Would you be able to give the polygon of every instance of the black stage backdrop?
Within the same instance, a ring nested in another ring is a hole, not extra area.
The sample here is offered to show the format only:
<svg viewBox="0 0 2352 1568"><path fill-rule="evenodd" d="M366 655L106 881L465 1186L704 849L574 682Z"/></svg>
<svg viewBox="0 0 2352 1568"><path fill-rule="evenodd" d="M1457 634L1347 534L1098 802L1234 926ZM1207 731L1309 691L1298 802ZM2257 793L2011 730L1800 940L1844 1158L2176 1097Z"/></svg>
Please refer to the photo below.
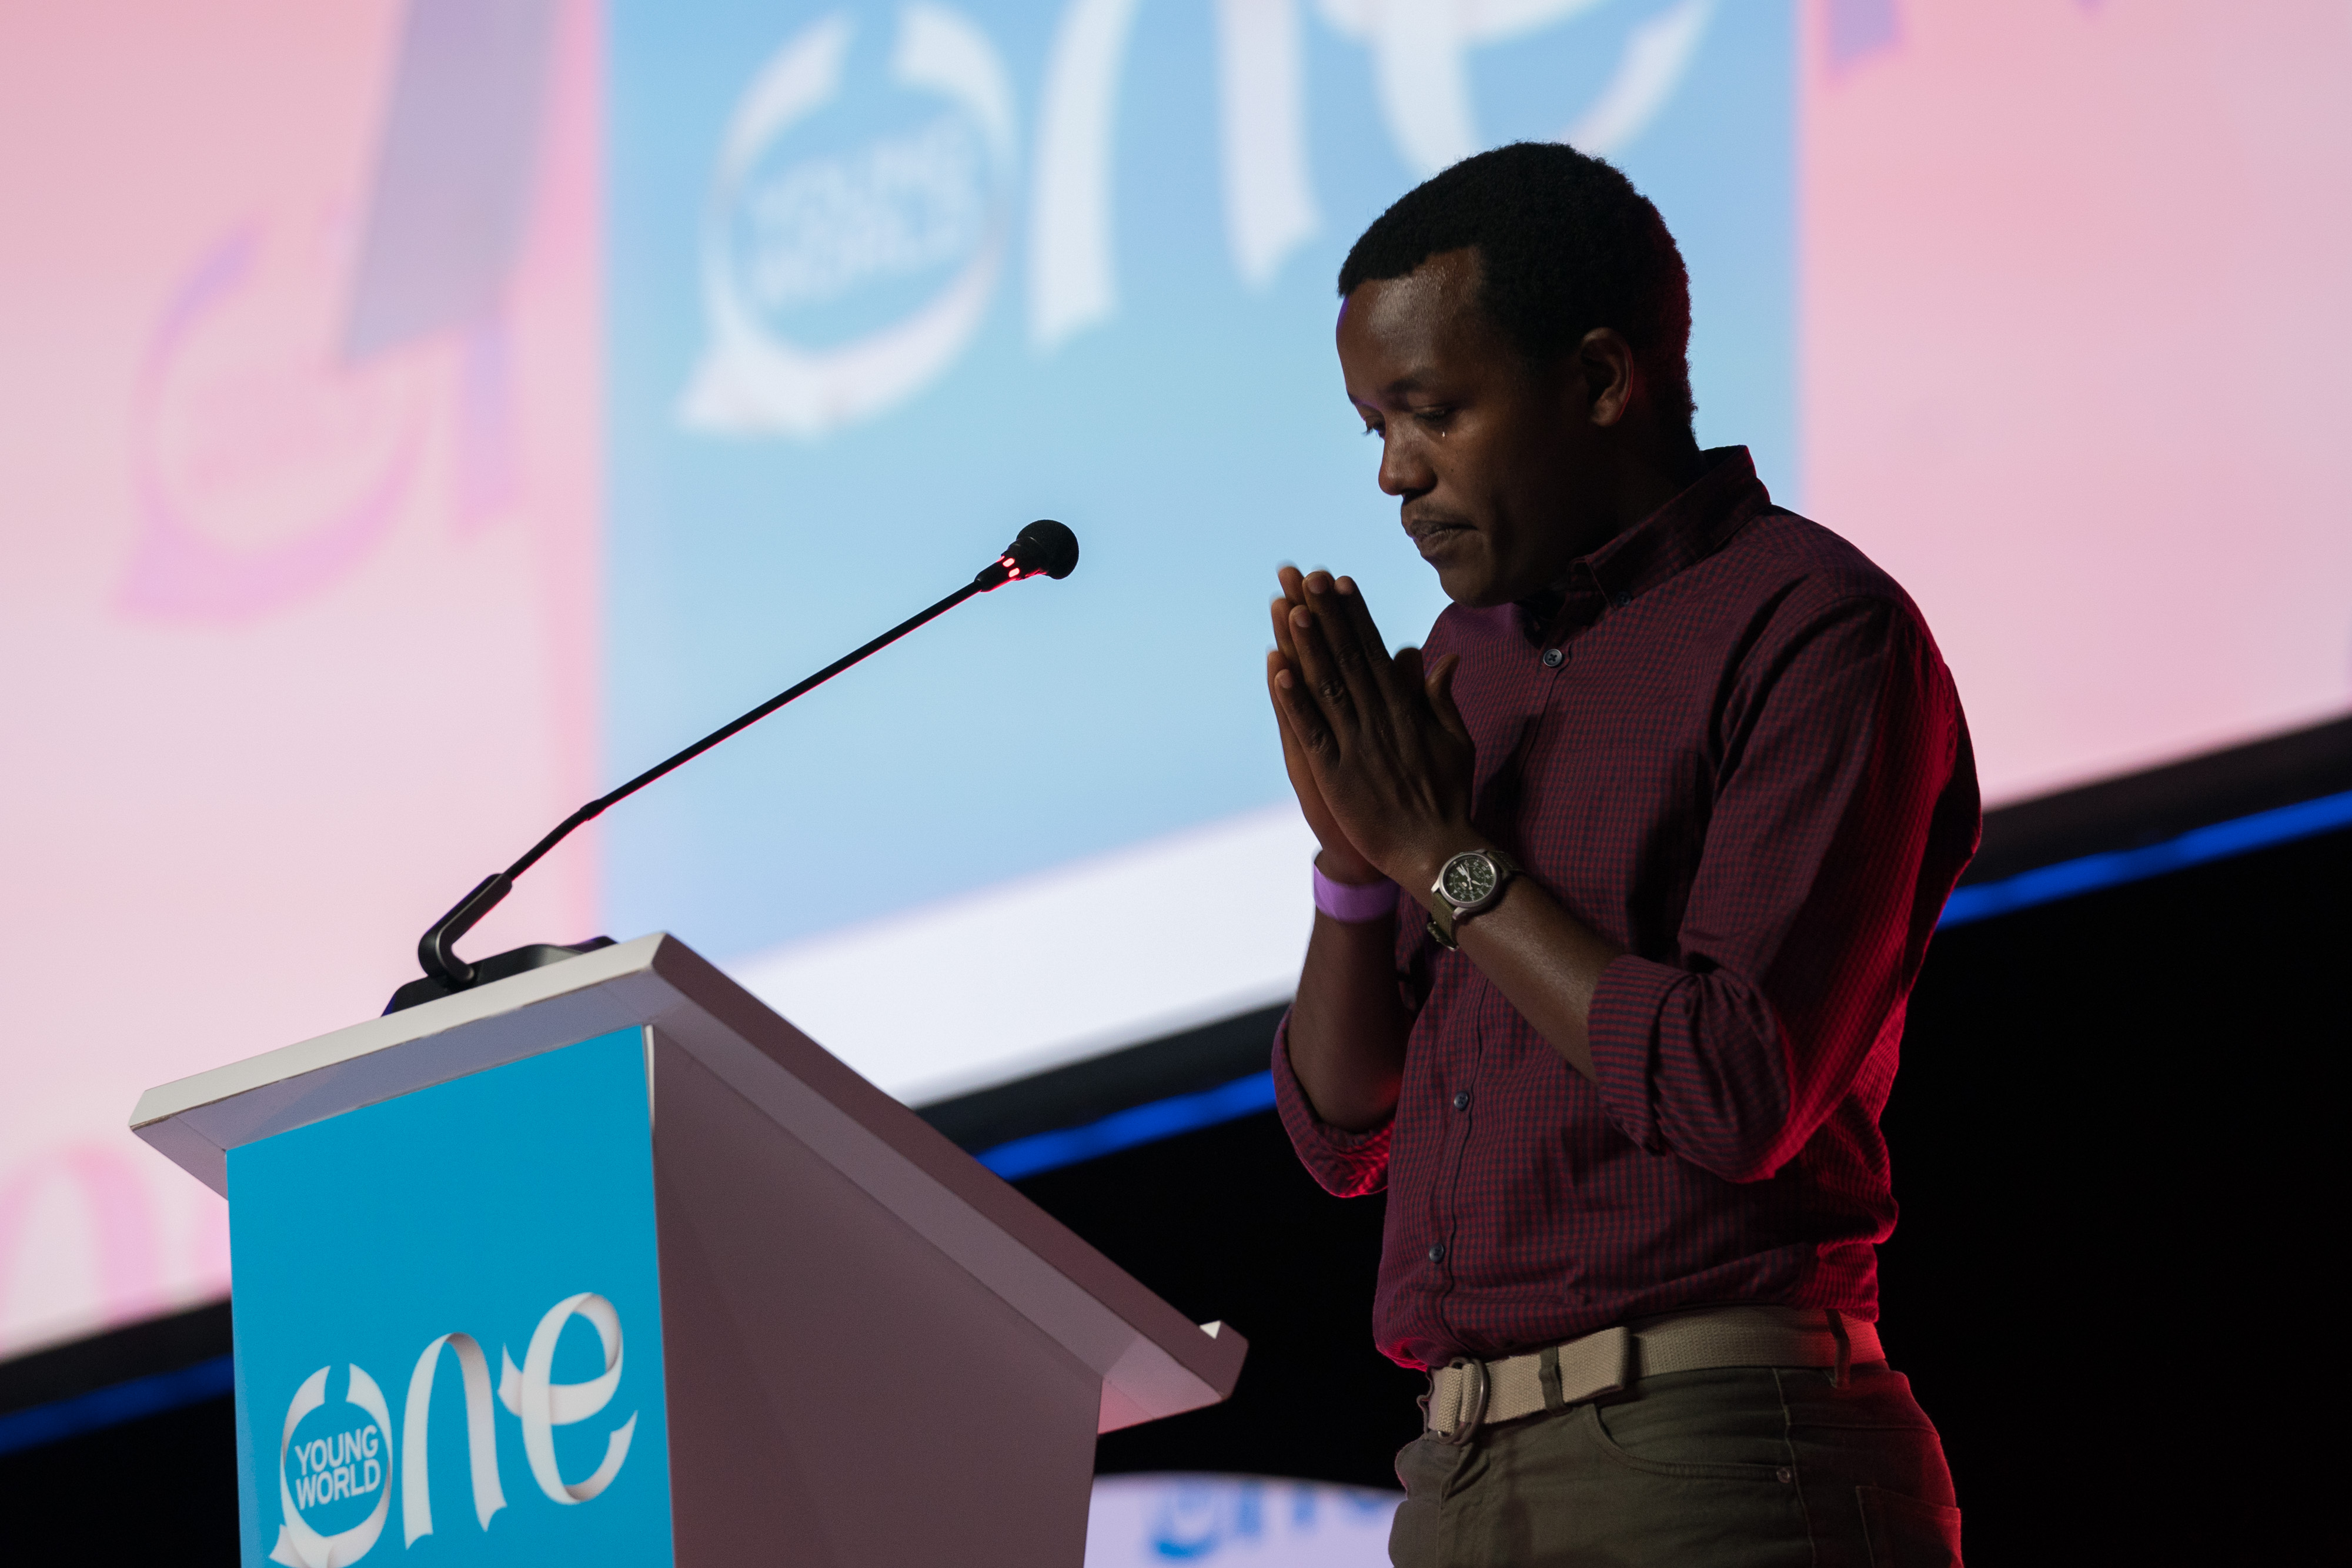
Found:
<svg viewBox="0 0 2352 1568"><path fill-rule="evenodd" d="M2325 1419L2337 1399L2327 1267L2347 1026L2342 949L2352 932L2352 833L2338 832L1957 928L1937 936L1917 990L1887 1124L1903 1220L1883 1255L1884 1324L1889 1351L1946 1435L1975 1562L2315 1562L2343 1549ZM1229 1405L1104 1439L1101 1469L1250 1471L1389 1485L1388 1454L1413 1432L1418 1381L1371 1351L1367 1316L1381 1216L1380 1200L1329 1199L1299 1171L1272 1115L1265 1113L1027 1179L1023 1189L1189 1314L1234 1322L1255 1349ZM218 1400L0 1458L0 1507L14 1559L53 1521L58 1549L80 1563L235 1561L232 1432L227 1401Z"/></svg>
<svg viewBox="0 0 2352 1568"><path fill-rule="evenodd" d="M2339 1395L2330 1335L2340 1292L2327 1286L2347 1025L2343 951L2352 933L2352 833L2336 833L1963 926L1936 937L1914 1003L1885 1124L1902 1218L1882 1254L1882 1325L1891 1358L1945 1435L1972 1561L2183 1563L2318 1561L2346 1535L2330 1486L2336 1445L2322 1434ZM1391 1486L1385 1456L1412 1434L1418 1378L1391 1368L1369 1347L1368 1313L1380 1201L1328 1199L1300 1173L1271 1113L1031 1179L1024 1189L1186 1312L1234 1321L1255 1346L1235 1398L1226 1406L1104 1438L1102 1470L1231 1468Z"/></svg>

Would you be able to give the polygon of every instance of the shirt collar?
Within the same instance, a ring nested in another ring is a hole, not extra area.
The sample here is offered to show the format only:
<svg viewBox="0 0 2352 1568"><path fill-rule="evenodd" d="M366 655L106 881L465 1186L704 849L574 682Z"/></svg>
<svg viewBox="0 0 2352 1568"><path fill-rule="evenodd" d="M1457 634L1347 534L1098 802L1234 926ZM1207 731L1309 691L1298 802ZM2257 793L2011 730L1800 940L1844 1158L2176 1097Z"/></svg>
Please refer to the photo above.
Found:
<svg viewBox="0 0 2352 1568"><path fill-rule="evenodd" d="M1749 452L1742 445L1703 452L1699 476L1650 516L1581 559L1575 568L1615 604L1622 604L1715 552L1750 517L1769 505L1769 492L1757 476Z"/></svg>
<svg viewBox="0 0 2352 1568"><path fill-rule="evenodd" d="M1648 517L1572 564L1563 610L1591 597L1619 608L1720 549L1750 518L1771 505L1768 490L1756 475L1751 456L1745 446L1727 446L1701 453L1699 476ZM1575 619L1583 620L1600 612L1597 604ZM1530 619L1553 620L1538 612Z"/></svg>

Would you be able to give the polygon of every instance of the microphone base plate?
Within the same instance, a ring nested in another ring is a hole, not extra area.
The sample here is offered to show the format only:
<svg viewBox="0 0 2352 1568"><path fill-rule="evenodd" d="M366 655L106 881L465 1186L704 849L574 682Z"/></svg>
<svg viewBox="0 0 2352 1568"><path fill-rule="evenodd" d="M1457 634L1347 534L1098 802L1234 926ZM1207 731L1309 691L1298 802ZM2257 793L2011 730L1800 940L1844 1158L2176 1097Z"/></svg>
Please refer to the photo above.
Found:
<svg viewBox="0 0 2352 1568"><path fill-rule="evenodd" d="M433 1000L614 945L611 937L600 936L576 945L530 944L475 962L473 982L464 986L451 986L437 977L423 976L398 988L383 1010L386 1015Z"/></svg>

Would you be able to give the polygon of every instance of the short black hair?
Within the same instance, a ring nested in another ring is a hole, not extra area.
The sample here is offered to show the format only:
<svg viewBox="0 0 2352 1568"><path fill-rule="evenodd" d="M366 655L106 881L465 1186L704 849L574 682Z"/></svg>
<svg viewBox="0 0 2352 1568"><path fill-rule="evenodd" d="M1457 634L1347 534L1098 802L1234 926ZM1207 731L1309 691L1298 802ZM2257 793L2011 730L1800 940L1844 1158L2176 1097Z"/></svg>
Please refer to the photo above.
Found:
<svg viewBox="0 0 2352 1568"><path fill-rule="evenodd" d="M1612 327L1632 346L1667 427L1690 438L1694 411L1687 365L1690 311L1687 272L1677 246L1655 208L1616 167L1563 144L1517 141L1460 161L1409 192L1371 224L1349 252L1338 278L1342 299L1362 283L1405 277L1436 254L1474 247L1481 257L1479 305L1533 366L1546 366L1596 328Z"/></svg>

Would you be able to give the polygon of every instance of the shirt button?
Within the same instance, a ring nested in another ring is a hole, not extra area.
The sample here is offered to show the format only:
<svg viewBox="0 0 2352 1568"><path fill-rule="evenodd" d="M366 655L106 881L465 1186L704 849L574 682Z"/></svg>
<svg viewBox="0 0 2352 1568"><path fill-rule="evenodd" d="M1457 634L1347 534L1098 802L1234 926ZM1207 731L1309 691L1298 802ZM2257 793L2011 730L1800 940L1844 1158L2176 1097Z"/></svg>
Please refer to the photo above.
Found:
<svg viewBox="0 0 2352 1568"><path fill-rule="evenodd" d="M1558 669L1564 662L1564 653L1559 647L1551 647L1544 650L1541 655L1541 662L1547 668Z"/></svg>
<svg viewBox="0 0 2352 1568"><path fill-rule="evenodd" d="M1445 1254L1445 1248L1443 1243L1433 1244L1428 1249L1427 1255L1432 1263L1442 1262Z"/></svg>
<svg viewBox="0 0 2352 1568"><path fill-rule="evenodd" d="M1629 605L1631 601L1631 595L1622 591L1612 594L1612 601L1614 606L1621 609Z"/></svg>
<svg viewBox="0 0 2352 1568"><path fill-rule="evenodd" d="M1453 1106L1457 1111L1466 1110L1470 1103L1471 1097L1468 1091L1465 1090L1456 1092L1453 1099Z"/></svg>

